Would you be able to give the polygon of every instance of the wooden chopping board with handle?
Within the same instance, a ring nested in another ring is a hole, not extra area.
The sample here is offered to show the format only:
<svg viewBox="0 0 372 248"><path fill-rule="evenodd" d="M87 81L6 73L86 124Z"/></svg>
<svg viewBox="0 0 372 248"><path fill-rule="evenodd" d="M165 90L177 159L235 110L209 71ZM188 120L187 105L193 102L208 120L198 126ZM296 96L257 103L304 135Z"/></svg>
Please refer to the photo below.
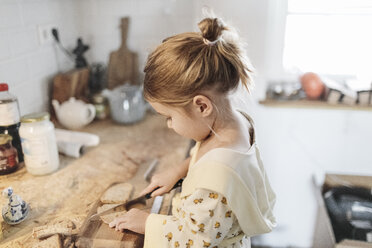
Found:
<svg viewBox="0 0 372 248"><path fill-rule="evenodd" d="M110 53L108 68L107 83L107 88L112 89L127 82L131 84L139 84L138 58L138 54L130 50L127 46L127 40L129 24L129 17L121 18L121 31L122 41L121 45L119 49Z"/></svg>

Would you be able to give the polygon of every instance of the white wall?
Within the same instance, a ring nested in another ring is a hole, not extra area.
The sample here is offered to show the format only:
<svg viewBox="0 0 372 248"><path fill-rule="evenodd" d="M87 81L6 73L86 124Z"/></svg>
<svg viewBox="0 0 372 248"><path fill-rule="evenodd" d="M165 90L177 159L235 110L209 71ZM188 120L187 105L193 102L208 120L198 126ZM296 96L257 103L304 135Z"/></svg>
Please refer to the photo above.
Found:
<svg viewBox="0 0 372 248"><path fill-rule="evenodd" d="M252 0L248 1L240 0L233 0L229 1L219 0L195 0L194 12L195 16L194 21L195 31L198 31L196 23L200 21L203 18L201 9L205 6L210 7L218 17L220 17L230 25L236 28L239 34L247 44L247 49L248 55L255 69L255 82L256 84L254 98L256 99L262 97L264 94L265 89L264 80L265 82L264 73L267 65L266 56L266 46L267 38L270 33L268 33L269 0Z"/></svg>
<svg viewBox="0 0 372 248"><path fill-rule="evenodd" d="M76 43L72 40L77 37L77 29L75 25L77 21L74 17L75 5L73 0L58 1L54 0L30 0L24 1L18 0L0 0L0 81L9 83L10 91L18 97L21 111L21 115L47 109L50 84L52 77L57 73L59 69L69 69L72 65L64 55L55 50L54 46L50 44L41 45L39 41L38 26L52 24L58 26L62 37L62 41L66 46L71 47Z"/></svg>
<svg viewBox="0 0 372 248"><path fill-rule="evenodd" d="M256 106L256 123L258 131L258 140L266 168L269 174L273 187L277 194L277 201L275 212L279 226L273 232L256 239L257 243L276 246L288 246L311 247L312 243L314 223L316 216L316 200L314 195L312 179L313 174L320 175L324 173L344 173L372 175L372 158L370 154L372 138L371 128L372 124L372 113L367 111L354 111L323 109L291 109Z"/></svg>
<svg viewBox="0 0 372 248"><path fill-rule="evenodd" d="M129 48L139 54L139 58L140 72L142 73L148 54L165 38L169 36L177 33L189 31L193 23L191 17L193 13L193 2L185 0L87 0L79 0L77 6L78 10L81 15L79 29L84 39L90 44L92 48L87 57L90 62L102 62L107 64L110 52L117 50L121 42L121 34L119 26L121 17L129 16L130 20L128 38L127 44Z"/></svg>

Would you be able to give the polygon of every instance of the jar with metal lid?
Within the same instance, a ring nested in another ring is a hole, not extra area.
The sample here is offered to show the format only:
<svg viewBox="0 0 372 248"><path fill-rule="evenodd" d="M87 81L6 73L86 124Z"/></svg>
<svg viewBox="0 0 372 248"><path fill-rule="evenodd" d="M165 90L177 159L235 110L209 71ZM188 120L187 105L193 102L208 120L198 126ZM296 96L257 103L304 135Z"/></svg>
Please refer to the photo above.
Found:
<svg viewBox="0 0 372 248"><path fill-rule="evenodd" d="M37 113L26 115L21 118L20 137L21 137L22 147L24 155L25 165L28 172L34 175L43 175L51 173L58 169L59 165L59 159L54 126L50 119L50 113L44 112L42 113Z"/></svg>
<svg viewBox="0 0 372 248"><path fill-rule="evenodd" d="M7 134L0 134L0 175L3 175L11 173L17 170L18 166L18 164L17 149L13 147L11 142L13 137Z"/></svg>

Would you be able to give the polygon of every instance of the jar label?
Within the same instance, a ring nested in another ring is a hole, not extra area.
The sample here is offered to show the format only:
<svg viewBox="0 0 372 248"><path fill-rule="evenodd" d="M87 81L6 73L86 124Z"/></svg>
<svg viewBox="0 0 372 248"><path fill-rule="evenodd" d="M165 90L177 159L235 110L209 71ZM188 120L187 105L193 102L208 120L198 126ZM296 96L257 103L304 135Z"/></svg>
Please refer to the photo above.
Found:
<svg viewBox="0 0 372 248"><path fill-rule="evenodd" d="M15 101L13 102L0 104L0 117L1 115L0 122L0 126L9 126L19 122L20 120L20 116L17 102Z"/></svg>
<svg viewBox="0 0 372 248"><path fill-rule="evenodd" d="M35 168L43 168L48 167L50 163L48 142L47 138L39 137L41 138L37 138L27 139L21 138L23 152L24 154L24 158L26 167Z"/></svg>
<svg viewBox="0 0 372 248"><path fill-rule="evenodd" d="M0 167L4 167L8 166L8 161L6 157L2 158L4 159L0 159Z"/></svg>

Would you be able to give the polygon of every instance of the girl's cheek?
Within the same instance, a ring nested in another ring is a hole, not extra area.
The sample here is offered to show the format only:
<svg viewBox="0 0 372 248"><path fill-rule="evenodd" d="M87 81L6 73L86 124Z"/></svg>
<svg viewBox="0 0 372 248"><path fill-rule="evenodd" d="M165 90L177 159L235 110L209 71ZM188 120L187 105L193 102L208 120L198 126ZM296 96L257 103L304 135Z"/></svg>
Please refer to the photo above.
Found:
<svg viewBox="0 0 372 248"><path fill-rule="evenodd" d="M176 123L172 122L174 123L171 123L171 127L167 126L170 128L171 128L178 134L185 137L185 132L184 128Z"/></svg>

